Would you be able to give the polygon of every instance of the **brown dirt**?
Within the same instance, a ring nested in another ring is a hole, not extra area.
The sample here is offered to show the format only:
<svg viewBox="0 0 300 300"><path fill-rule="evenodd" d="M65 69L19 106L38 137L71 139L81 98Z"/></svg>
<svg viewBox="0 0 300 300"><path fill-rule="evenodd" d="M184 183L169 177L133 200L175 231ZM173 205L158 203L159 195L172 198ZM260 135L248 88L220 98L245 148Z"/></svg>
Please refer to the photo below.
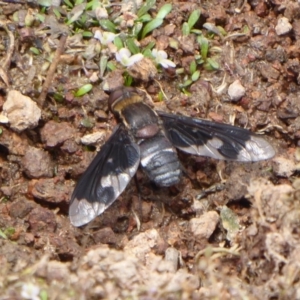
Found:
<svg viewBox="0 0 300 300"><path fill-rule="evenodd" d="M199 67L202 76L189 88L190 94L179 93L178 85L184 81L182 77L148 68L146 64L131 69L131 75L145 80L135 80L135 86L142 88L151 96L156 109L229 123L263 133L276 150L276 157L272 160L248 164L221 162L211 159L178 154L188 174L177 187L166 189L155 189L140 170L137 175L141 191L142 205L133 180L115 203L100 216L83 228L73 228L68 219L68 203L76 182L94 157L96 147L85 147L80 142L81 136L102 130L108 138L116 122L108 111L107 102L108 96L103 90L104 85L109 90L124 83L121 70L115 70L93 83L93 91L77 99L72 92L90 81L94 72L99 75L99 56L86 50L92 43L71 32L49 89L38 126L19 132L11 128L9 124L1 124L0 147L0 299L268 299L298 299L300 289L299 274L300 232L299 183L300 96L299 79L300 3L296 1L202 1L200 20L195 27L204 31L203 24L208 22L225 28L227 36L211 35L210 46L220 50L210 54L220 64L220 70L211 72ZM0 43L0 107L2 108L9 90L17 90L37 102L47 73L45 69L58 44L59 34L67 25L47 19L43 25L26 27L23 20L40 9L32 4L2 2L0 6ZM173 1L173 7L164 24L147 37L168 53L170 59L188 72L191 60L200 49L193 34L182 38L181 27L192 11L199 7L198 1L181 2ZM246 95L238 102L230 101L227 91L228 85L238 79L246 91ZM14 51L7 68L4 63L9 51L9 36L3 26L8 27L15 37ZM293 27L287 34L278 35L277 22L285 16ZM23 294L30 288L37 288L36 298ZM169 37L178 41L178 50L169 47ZM168 99L160 102L157 96L162 88ZM29 48L41 46L40 54L34 55ZM153 16L164 3L158 0ZM20 17L17 22L12 15L17 13ZM54 100L57 94L63 96L58 101ZM49 10L48 16L53 16L53 11ZM223 80L227 85L222 89Z"/></svg>

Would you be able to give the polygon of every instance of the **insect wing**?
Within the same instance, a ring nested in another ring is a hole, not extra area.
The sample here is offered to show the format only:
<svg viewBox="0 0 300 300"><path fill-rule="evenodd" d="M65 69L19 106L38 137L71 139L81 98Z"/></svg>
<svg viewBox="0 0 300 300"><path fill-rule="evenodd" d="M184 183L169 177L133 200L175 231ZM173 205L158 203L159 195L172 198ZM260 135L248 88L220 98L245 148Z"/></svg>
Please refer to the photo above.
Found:
<svg viewBox="0 0 300 300"><path fill-rule="evenodd" d="M263 138L254 134L247 130L242 128L220 123L213 122L205 120L170 114L162 112L157 112L163 122L166 134L168 138L175 147L185 152L197 155L210 157L218 159L242 161L247 162L263 160L268 159L274 156L275 152L272 146Z"/></svg>
<svg viewBox="0 0 300 300"><path fill-rule="evenodd" d="M103 146L82 176L79 180L72 195L69 210L69 216L72 224L77 227L85 224L89 222L99 215L113 203L126 187L131 179L135 174L139 165L140 159L140 151L138 145L133 142L123 125L119 125L110 138Z"/></svg>

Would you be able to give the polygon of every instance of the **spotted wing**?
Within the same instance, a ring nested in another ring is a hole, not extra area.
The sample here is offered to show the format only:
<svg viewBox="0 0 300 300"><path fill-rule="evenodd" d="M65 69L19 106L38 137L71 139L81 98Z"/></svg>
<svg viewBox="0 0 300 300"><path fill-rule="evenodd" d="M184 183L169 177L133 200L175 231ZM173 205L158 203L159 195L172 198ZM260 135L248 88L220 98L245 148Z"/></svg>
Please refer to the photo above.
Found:
<svg viewBox="0 0 300 300"><path fill-rule="evenodd" d="M76 186L71 198L69 210L69 216L72 224L77 227L86 224L102 213L113 203L126 187L136 172L140 161L140 153L138 145L133 142L123 125L119 125L110 138L103 146L82 176Z"/></svg>
<svg viewBox="0 0 300 300"><path fill-rule="evenodd" d="M242 128L220 123L205 120L170 114L162 112L157 112L163 122L166 134L168 138L175 147L185 152L197 155L210 157L218 159L242 161L247 162L263 160L268 159L274 156L275 152L272 146L263 138L254 134L247 130Z"/></svg>

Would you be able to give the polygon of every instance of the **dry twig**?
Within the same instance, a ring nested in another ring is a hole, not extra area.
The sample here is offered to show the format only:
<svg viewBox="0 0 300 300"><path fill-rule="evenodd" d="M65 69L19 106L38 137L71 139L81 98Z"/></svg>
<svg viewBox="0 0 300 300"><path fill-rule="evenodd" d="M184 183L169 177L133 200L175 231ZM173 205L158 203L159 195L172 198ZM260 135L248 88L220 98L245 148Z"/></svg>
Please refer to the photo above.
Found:
<svg viewBox="0 0 300 300"><path fill-rule="evenodd" d="M56 68L59 62L61 54L64 52L65 44L67 39L67 35L65 32L61 37L52 62L50 67L45 81L43 85L41 93L38 99L38 104L39 102L40 107L43 107L48 91L49 88L53 79L54 74L56 70Z"/></svg>

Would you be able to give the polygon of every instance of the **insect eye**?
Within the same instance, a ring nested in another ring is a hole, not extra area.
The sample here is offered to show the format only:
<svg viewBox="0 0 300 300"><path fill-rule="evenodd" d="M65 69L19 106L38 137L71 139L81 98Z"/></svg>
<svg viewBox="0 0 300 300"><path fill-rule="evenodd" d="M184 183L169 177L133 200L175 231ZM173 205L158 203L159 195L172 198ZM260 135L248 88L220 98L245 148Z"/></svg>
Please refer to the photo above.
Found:
<svg viewBox="0 0 300 300"><path fill-rule="evenodd" d="M108 103L110 110L111 110L113 106L118 99L123 96L123 91L122 89L118 89L114 91L113 91L110 96L108 102Z"/></svg>
<svg viewBox="0 0 300 300"><path fill-rule="evenodd" d="M130 93L137 91L134 89L136 88L128 87L122 87L118 88L111 93L108 102L109 108L112 112L114 105L120 100L118 99L128 98L130 97Z"/></svg>

